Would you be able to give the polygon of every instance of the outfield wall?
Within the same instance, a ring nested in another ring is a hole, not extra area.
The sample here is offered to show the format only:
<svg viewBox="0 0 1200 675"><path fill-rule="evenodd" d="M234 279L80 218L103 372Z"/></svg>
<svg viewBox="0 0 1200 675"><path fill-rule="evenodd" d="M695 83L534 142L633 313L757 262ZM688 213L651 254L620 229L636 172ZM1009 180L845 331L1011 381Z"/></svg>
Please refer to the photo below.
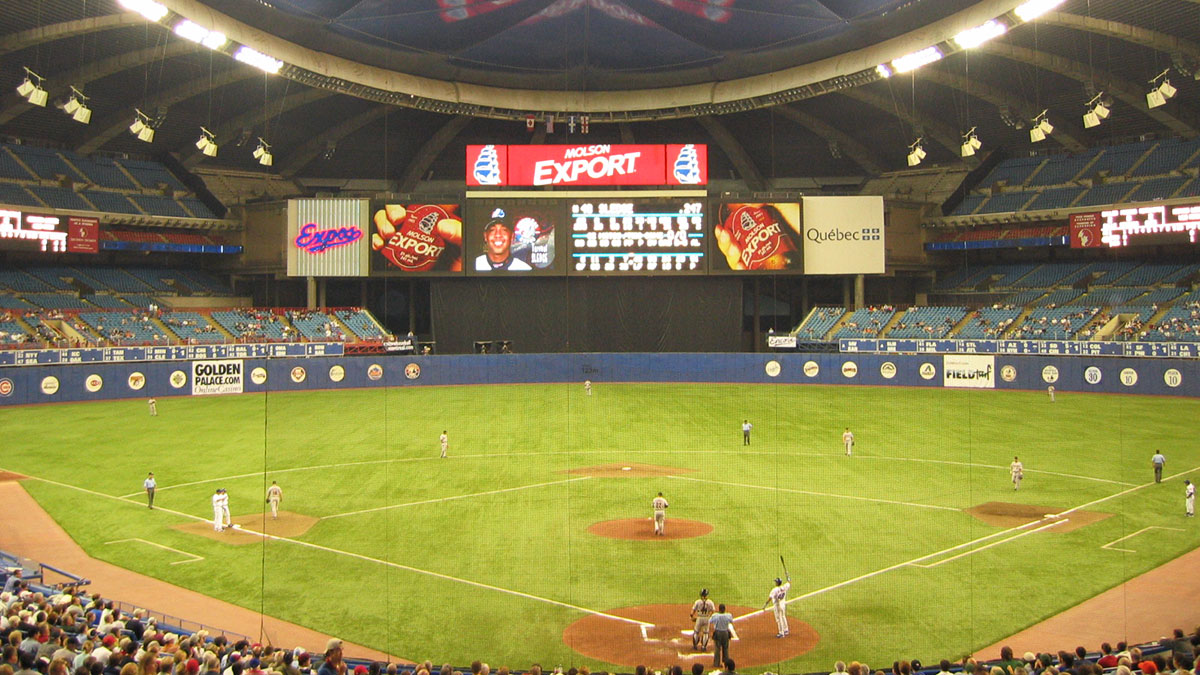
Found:
<svg viewBox="0 0 1200 675"><path fill-rule="evenodd" d="M607 353L599 354L546 354L418 356L370 356L88 364L0 368L0 406L113 399L363 387L572 382L700 382L945 387L949 388L1043 390L1052 385L1059 392L1091 392L1200 397L1200 361L1184 359L1097 358L1008 355L758 354L647 354Z"/></svg>

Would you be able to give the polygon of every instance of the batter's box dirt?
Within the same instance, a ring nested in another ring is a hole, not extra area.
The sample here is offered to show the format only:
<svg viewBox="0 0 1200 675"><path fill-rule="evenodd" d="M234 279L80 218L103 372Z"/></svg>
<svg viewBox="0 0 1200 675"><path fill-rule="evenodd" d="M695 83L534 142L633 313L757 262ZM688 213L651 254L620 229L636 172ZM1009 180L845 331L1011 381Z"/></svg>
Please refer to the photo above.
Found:
<svg viewBox="0 0 1200 675"><path fill-rule="evenodd" d="M566 645L584 656L631 668L641 665L681 664L687 672L692 663L712 664L712 644L708 652L693 651L690 634L693 624L688 617L691 610L691 604L660 604L610 609L605 613L654 625L643 629L641 625L605 616L591 615L572 623L564 630L563 640ZM735 622L734 629L738 637L730 643L729 655L740 668L751 668L792 659L811 650L819 642L819 635L810 625L798 619L788 617L789 636L776 639L777 627L771 612L763 612ZM758 608L736 607L726 608L736 617L748 615Z"/></svg>
<svg viewBox="0 0 1200 675"><path fill-rule="evenodd" d="M648 518L640 518L604 521L594 523L588 527L588 532L595 535L608 538L632 540L662 540L695 538L711 533L714 528L710 523L673 518L667 519L663 536L655 535L653 520Z"/></svg>
<svg viewBox="0 0 1200 675"><path fill-rule="evenodd" d="M989 525L1006 528L1014 527L1041 520L1047 516L1060 514L1064 509L1044 506L999 502L987 502L965 510L969 514ZM1054 533L1070 532L1111 517L1112 513L1078 510L1063 517L1068 521L1060 525L1049 528L1043 531Z"/></svg>
<svg viewBox="0 0 1200 675"><path fill-rule="evenodd" d="M569 474L596 477L658 477L676 475L695 472L693 469L634 463L626 463L624 464L610 464L575 468L565 472Z"/></svg>
<svg viewBox="0 0 1200 675"><path fill-rule="evenodd" d="M173 526L176 530L198 535L235 545L255 544L262 541L262 537L247 531L259 532L281 537L295 537L305 534L318 522L318 518L286 511L280 511L278 519L273 519L267 514L255 514L243 515L232 518L234 523L244 529L228 527L222 532L215 531L211 521L199 521Z"/></svg>
<svg viewBox="0 0 1200 675"><path fill-rule="evenodd" d="M0 471L0 483L5 482L18 481L27 478L27 476L12 472L6 471Z"/></svg>

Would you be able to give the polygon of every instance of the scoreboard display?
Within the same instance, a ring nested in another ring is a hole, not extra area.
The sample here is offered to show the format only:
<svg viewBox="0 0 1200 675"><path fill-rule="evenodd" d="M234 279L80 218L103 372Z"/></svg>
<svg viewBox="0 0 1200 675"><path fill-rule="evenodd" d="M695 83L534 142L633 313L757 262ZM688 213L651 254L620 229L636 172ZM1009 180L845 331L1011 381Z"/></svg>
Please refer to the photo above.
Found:
<svg viewBox="0 0 1200 675"><path fill-rule="evenodd" d="M569 238L568 249L569 258L568 275L618 275L703 274L707 272L706 200L702 198L623 198L618 196L593 199L566 199Z"/></svg>

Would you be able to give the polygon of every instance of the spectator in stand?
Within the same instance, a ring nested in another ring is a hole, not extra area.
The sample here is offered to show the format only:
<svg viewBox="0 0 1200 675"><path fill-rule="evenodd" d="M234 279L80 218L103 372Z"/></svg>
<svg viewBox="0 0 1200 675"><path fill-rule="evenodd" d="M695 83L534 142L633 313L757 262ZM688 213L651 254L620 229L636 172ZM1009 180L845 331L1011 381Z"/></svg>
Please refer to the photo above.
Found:
<svg viewBox="0 0 1200 675"><path fill-rule="evenodd" d="M346 675L347 671L346 665L342 659L342 653L343 641L334 637L327 642L324 661L318 670L318 675Z"/></svg>

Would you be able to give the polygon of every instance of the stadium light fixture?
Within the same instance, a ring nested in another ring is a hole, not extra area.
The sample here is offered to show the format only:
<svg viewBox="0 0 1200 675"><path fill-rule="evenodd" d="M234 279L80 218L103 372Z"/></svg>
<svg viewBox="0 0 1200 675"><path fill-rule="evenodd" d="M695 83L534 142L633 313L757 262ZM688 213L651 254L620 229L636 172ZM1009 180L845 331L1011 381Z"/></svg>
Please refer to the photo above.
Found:
<svg viewBox="0 0 1200 675"><path fill-rule="evenodd" d="M253 153L253 157L257 159L259 164L268 167L273 165L273 156L270 150L272 146L259 136L257 146Z"/></svg>
<svg viewBox="0 0 1200 675"><path fill-rule="evenodd" d="M156 23L162 20L168 12L167 7L153 0L118 0L118 4L124 8L138 13L147 19Z"/></svg>
<svg viewBox="0 0 1200 675"><path fill-rule="evenodd" d="M75 87L71 86L71 94L69 99L63 106L63 111L67 114L71 115L72 119L80 123L85 124L90 123L92 111L86 104L88 97Z"/></svg>
<svg viewBox="0 0 1200 675"><path fill-rule="evenodd" d="M1043 141L1052 132L1054 128L1047 118L1048 110L1044 110L1033 118L1029 134L1031 142L1035 143Z"/></svg>
<svg viewBox="0 0 1200 675"><path fill-rule="evenodd" d="M1177 89L1172 86L1167 76L1171 70L1167 69L1148 81L1155 87L1147 93L1146 98L1148 107L1152 109L1159 107L1165 104L1167 100L1175 96Z"/></svg>
<svg viewBox="0 0 1200 675"><path fill-rule="evenodd" d="M885 64L879 64L876 68L876 72L880 75L880 77L885 79L892 76L893 72L889 66Z"/></svg>
<svg viewBox="0 0 1200 675"><path fill-rule="evenodd" d="M1104 92L1100 92L1087 103L1088 110L1083 116L1084 128L1093 128L1100 125L1102 121L1108 118L1111 113L1111 109L1106 103L1104 96Z"/></svg>
<svg viewBox="0 0 1200 675"><path fill-rule="evenodd" d="M940 60L943 56L942 52L935 46L931 46L924 49L897 58L891 61L891 66L894 73L899 74L909 72L923 66Z"/></svg>
<svg viewBox="0 0 1200 675"><path fill-rule="evenodd" d="M154 138L155 132L153 124L153 120L139 109L135 109L135 119L129 128L130 132L143 142L152 143Z"/></svg>
<svg viewBox="0 0 1200 675"><path fill-rule="evenodd" d="M923 141L923 137L918 137L913 143L909 145L909 152L907 156L907 162L909 167L918 166L927 155L922 146Z"/></svg>
<svg viewBox="0 0 1200 675"><path fill-rule="evenodd" d="M23 81L18 85L17 90L18 94L32 104L42 107L46 106L48 99L48 94L42 85L45 79L27 67L24 67L25 77Z"/></svg>
<svg viewBox="0 0 1200 675"><path fill-rule="evenodd" d="M972 127L969 131L963 134L963 141L960 149L962 158L974 156L977 150L981 148L982 144L978 138L976 132L976 127Z"/></svg>
<svg viewBox="0 0 1200 675"><path fill-rule="evenodd" d="M1054 9L1065 2L1065 0L1030 0L1014 8L1014 13L1024 22L1032 21Z"/></svg>
<svg viewBox="0 0 1200 675"><path fill-rule="evenodd" d="M195 144L197 148L205 155L211 157L216 157L218 150L218 144L216 143L214 134L204 127L201 127L202 134Z"/></svg>
<svg viewBox="0 0 1200 675"><path fill-rule="evenodd" d="M220 50L228 41L227 37L222 33L215 31L211 31L187 19L183 19L175 25L173 32L181 37L214 50Z"/></svg>
<svg viewBox="0 0 1200 675"><path fill-rule="evenodd" d="M283 62L261 53L247 46L241 46L234 54L235 60L239 61L258 68L269 74L277 74L283 64Z"/></svg>
<svg viewBox="0 0 1200 675"><path fill-rule="evenodd" d="M963 31L957 34L953 39L962 49L969 49L977 47L990 40L1005 34L1008 26L998 20L992 19L978 26Z"/></svg>

